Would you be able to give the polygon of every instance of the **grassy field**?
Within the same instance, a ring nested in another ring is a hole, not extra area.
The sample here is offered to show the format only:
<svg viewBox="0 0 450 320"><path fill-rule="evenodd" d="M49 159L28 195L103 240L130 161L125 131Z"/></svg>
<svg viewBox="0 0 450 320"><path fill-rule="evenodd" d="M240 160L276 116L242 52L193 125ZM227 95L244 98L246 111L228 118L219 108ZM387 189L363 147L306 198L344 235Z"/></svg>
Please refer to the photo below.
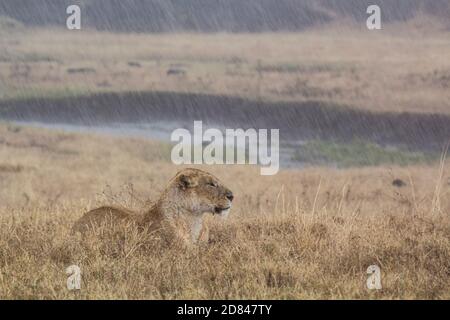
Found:
<svg viewBox="0 0 450 320"><path fill-rule="evenodd" d="M13 26L0 37L0 98L24 98L36 96L54 96L77 95L101 91L156 90L234 95L255 99L295 101L320 100L376 111L398 111L450 113L450 61L447 56L450 51L449 33L441 30L425 33L408 31L407 26L388 26L380 32L331 26L299 33L227 34L116 34L91 30L76 31L45 29L27 29L22 26ZM418 30L413 25L410 30Z"/></svg>
<svg viewBox="0 0 450 320"><path fill-rule="evenodd" d="M292 156L292 161L301 163L327 166L335 166L339 168L365 167L370 166L395 165L402 166L414 164L425 164L435 161L439 158L439 154L432 152L425 153L418 151L414 152L397 148L382 147L376 144L364 141L365 140L356 139L347 143L338 143L316 140L312 140L297 148Z"/></svg>
<svg viewBox="0 0 450 320"><path fill-rule="evenodd" d="M167 161L170 150L167 145L146 140L71 133L21 127L0 123L0 270L0 298L7 299L70 299L119 298L152 299L193 298L316 298L337 299L344 298L397 299L401 298L450 299L450 196L449 163L444 161L424 166L363 168L338 170L320 167L303 170L283 170L277 176L260 177L258 168L251 166L225 166L201 167L217 175L234 193L236 200L229 219L225 221L211 217L206 220L211 230L211 242L189 250L159 248L151 238L131 230L122 235L103 233L97 238L80 239L70 234L71 225L85 211L103 204L114 204L140 210L157 197L164 185L179 169ZM73 263L81 267L82 287L80 291L67 291L65 269ZM374 263L381 268L382 291L371 291L366 288L367 268ZM396 180L402 180L402 188L392 184Z"/></svg>
<svg viewBox="0 0 450 320"><path fill-rule="evenodd" d="M102 205L118 205L139 211L145 210L180 168L170 162L170 145L145 139L74 133L20 126L1 122L0 130L0 299L179 299L183 298L242 299L352 299L450 299L450 162L432 154L395 149L357 140L341 144L311 140L300 147L291 160L316 164L303 170L281 170L276 176L261 176L256 166L199 166L219 177L235 194L235 202L229 219L225 221L213 216L205 218L212 234L209 242L190 249L159 247L154 239L131 228L118 233L98 229L98 237L81 239L69 233L72 224L86 211ZM229 34L117 34L92 30L32 29L0 17L0 100L40 97L76 97L98 92L161 91L219 94L271 101L326 101L338 106L375 111L438 113L450 114L450 33L439 27L420 29L420 18L401 25L389 25L377 32L331 25L299 33ZM75 264L82 269L82 287L80 291L68 291L66 268ZM377 264L381 270L382 291L366 289L367 267ZM324 165L333 164L342 169L331 169Z"/></svg>

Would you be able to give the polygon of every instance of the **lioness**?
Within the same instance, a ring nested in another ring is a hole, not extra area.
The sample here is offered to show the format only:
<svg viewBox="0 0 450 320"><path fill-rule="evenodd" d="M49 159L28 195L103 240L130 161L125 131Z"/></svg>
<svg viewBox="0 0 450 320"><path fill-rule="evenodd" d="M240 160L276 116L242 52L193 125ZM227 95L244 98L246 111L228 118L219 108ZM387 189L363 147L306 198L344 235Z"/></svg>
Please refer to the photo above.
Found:
<svg viewBox="0 0 450 320"><path fill-rule="evenodd" d="M172 178L158 199L150 209L142 214L136 213L126 209L114 207L101 207L85 213L73 226L73 231L83 233L93 226L98 225L105 221L135 223L141 228L153 232L160 232L165 240L173 241L174 237L190 243L196 243L202 233L202 240L206 240L207 236L203 230L203 213L217 214L226 217L231 209L234 194L227 188L213 175L199 169L183 169Z"/></svg>

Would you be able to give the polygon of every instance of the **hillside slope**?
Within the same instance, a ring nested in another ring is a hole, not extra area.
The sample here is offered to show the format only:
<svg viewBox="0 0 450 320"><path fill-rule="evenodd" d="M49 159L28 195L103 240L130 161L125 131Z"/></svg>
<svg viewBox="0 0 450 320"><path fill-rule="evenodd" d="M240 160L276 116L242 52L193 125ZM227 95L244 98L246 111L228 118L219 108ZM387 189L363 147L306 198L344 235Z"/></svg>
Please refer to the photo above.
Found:
<svg viewBox="0 0 450 320"><path fill-rule="evenodd" d="M0 4L0 16L5 15L11 17L31 26L58 25L64 26L66 17L65 8L71 4L79 4L83 9L83 24L88 27L104 30L110 30L124 32L155 32L188 31L217 32L223 31L238 32L287 31L296 31L344 18L362 22L366 17L366 8L374 1L366 0L263 0L150 0L146 1L136 0L41 0L37 1L27 0L3 0ZM419 12L424 13L436 19L444 20L450 16L450 2L446 0L381 0L376 2L382 7L384 22L404 21L413 17Z"/></svg>

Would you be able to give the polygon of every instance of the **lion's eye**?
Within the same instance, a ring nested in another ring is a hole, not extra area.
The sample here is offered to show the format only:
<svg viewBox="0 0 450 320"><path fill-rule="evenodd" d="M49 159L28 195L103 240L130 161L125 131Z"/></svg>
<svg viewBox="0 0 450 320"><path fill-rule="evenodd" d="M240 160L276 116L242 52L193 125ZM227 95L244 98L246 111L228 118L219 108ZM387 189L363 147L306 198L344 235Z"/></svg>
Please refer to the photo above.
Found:
<svg viewBox="0 0 450 320"><path fill-rule="evenodd" d="M217 187L217 184L213 182L209 182L208 185L209 186L213 187Z"/></svg>

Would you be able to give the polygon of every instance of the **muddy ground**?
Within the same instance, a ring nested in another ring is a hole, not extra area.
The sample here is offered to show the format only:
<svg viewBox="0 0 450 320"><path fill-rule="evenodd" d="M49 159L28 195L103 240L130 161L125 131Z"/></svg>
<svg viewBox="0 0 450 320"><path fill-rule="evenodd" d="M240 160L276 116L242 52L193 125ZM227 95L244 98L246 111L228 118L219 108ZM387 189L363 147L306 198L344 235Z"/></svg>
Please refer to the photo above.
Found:
<svg viewBox="0 0 450 320"><path fill-rule="evenodd" d="M258 102L235 97L192 94L181 94L169 92L135 92L131 93L107 93L76 97L43 99L38 98L0 102L0 119L9 121L36 122L46 124L65 124L87 126L112 126L117 123L132 125L157 123L161 121L175 122L192 129L194 120L203 120L204 125L233 128L280 129L280 137L282 141L303 141L313 139L341 142L351 141L356 138L386 146L401 146L410 150L439 151L450 139L450 116L441 114L381 113L354 110L346 107L327 104L319 102L289 103Z"/></svg>

